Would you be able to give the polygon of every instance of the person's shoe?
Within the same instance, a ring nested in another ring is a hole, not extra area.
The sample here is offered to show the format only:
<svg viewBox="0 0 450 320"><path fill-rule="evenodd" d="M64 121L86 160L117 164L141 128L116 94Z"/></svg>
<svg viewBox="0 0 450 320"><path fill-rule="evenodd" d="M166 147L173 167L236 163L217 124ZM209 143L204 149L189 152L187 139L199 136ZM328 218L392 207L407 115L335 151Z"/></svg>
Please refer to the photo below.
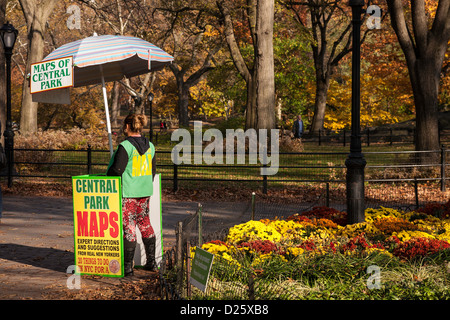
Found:
<svg viewBox="0 0 450 320"><path fill-rule="evenodd" d="M132 242L124 239L124 275L127 276L133 276L134 274L133 268L134 256L136 244L136 241Z"/></svg>
<svg viewBox="0 0 450 320"><path fill-rule="evenodd" d="M142 238L145 250L146 256L146 263L143 268L144 270L151 271L158 271L158 270L155 258L155 247L156 239L157 238L154 237L150 238Z"/></svg>

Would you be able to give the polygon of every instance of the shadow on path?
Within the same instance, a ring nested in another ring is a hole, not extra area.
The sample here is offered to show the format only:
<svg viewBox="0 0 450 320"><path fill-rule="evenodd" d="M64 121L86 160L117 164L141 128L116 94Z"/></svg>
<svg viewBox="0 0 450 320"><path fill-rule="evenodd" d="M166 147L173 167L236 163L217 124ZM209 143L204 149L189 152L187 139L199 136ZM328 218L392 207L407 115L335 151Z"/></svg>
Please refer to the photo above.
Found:
<svg viewBox="0 0 450 320"><path fill-rule="evenodd" d="M43 268L59 272L66 272L68 266L74 264L74 256L73 252L66 251L52 248L38 247L34 247L25 245L9 243L0 244L0 259L8 260L0 265L0 269L3 269L2 264L5 268L12 267L7 261L14 262L40 268Z"/></svg>

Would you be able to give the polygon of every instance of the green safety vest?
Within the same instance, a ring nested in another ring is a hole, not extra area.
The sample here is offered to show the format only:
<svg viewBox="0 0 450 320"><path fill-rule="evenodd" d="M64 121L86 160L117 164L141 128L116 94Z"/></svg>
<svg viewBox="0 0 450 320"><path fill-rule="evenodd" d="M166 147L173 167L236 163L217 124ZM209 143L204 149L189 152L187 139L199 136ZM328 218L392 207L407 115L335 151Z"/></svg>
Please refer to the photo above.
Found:
<svg viewBox="0 0 450 320"><path fill-rule="evenodd" d="M138 198L151 196L153 192L152 164L152 160L155 154L155 148L153 144L149 143L149 149L141 156L134 146L129 141L125 140L119 145L122 145L128 154L128 163L125 170L122 175L122 196L125 198ZM113 162L115 153L111 159L110 164L110 167Z"/></svg>

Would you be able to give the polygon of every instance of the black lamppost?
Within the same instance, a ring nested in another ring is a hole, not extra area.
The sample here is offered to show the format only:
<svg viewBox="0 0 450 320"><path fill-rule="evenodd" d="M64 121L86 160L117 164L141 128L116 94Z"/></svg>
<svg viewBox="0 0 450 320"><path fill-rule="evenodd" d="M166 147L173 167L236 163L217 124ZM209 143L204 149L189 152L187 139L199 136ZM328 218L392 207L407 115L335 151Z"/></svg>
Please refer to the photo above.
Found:
<svg viewBox="0 0 450 320"><path fill-rule="evenodd" d="M11 110L11 62L12 52L14 47L18 32L8 21L0 30L0 37L3 45L6 62L6 71L7 75L6 79L7 83L6 89L7 99L7 112L6 127L4 132L5 142L5 151L7 156L8 162L8 187L12 186L13 163L14 159L13 155L14 143L14 133L12 129Z"/></svg>
<svg viewBox="0 0 450 320"><path fill-rule="evenodd" d="M149 93L147 97L148 101L149 101L150 115L150 125L149 129L150 131L149 135L150 139L150 142L153 142L153 132L152 115L152 103L154 96L152 93Z"/></svg>
<svg viewBox="0 0 450 320"><path fill-rule="evenodd" d="M360 120L360 47L361 43L360 36L360 31L362 22L361 15L363 12L364 0L349 0L349 4L352 9L352 24L353 28L352 39L352 95L351 118L351 136L350 153L346 161L347 173L346 179L347 189L347 205L348 223L353 224L365 221L364 188L364 170L366 165L366 161L362 152L361 143Z"/></svg>

